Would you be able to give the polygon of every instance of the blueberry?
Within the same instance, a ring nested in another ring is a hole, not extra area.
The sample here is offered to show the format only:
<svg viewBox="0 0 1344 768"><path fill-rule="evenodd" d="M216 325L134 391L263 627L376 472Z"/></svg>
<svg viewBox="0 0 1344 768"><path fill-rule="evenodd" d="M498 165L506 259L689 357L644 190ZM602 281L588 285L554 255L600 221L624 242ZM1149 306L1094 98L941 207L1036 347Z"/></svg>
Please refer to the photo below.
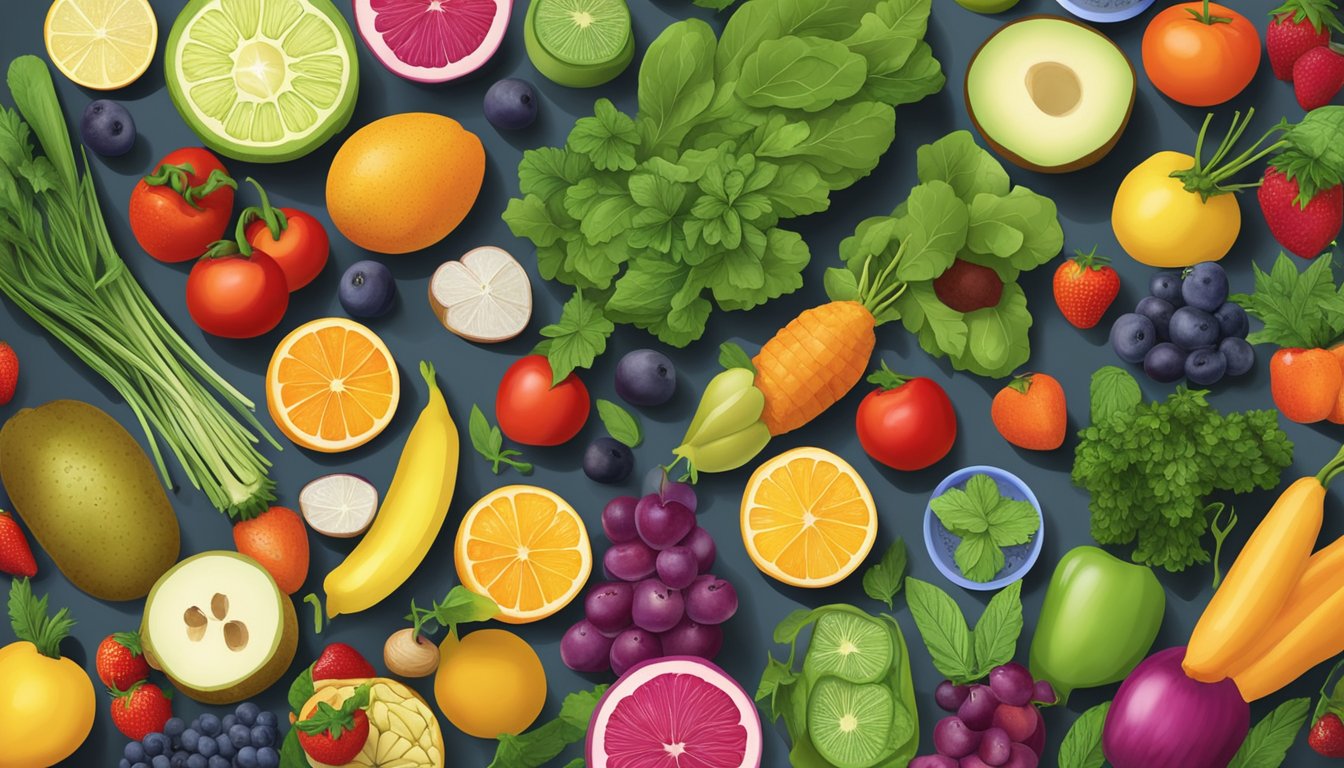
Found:
<svg viewBox="0 0 1344 768"><path fill-rule="evenodd" d="M145 761L136 762L132 764L131 768L151 768L149 762Z"/></svg>
<svg viewBox="0 0 1344 768"><path fill-rule="evenodd" d="M88 104L83 113L80 123L80 135L83 142L97 154L108 157L122 156L129 152L134 145L137 133L134 119L126 108L120 104L109 100L99 99Z"/></svg>
<svg viewBox="0 0 1344 768"><path fill-rule="evenodd" d="M1177 381L1185 376L1185 365L1187 353L1172 343L1164 342L1154 346L1144 357L1144 370L1147 376L1155 381L1166 383Z"/></svg>
<svg viewBox="0 0 1344 768"><path fill-rule="evenodd" d="M130 768L132 762L124 757L120 759L118 764L118 768Z"/></svg>
<svg viewBox="0 0 1344 768"><path fill-rule="evenodd" d="M166 722L163 729L163 733L171 738L175 738L180 737L186 728L185 721L179 717L171 717Z"/></svg>
<svg viewBox="0 0 1344 768"><path fill-rule="evenodd" d="M188 752L181 750L174 752L170 759L170 768L186 768L190 756Z"/></svg>
<svg viewBox="0 0 1344 768"><path fill-rule="evenodd" d="M1152 296L1166 301L1176 307L1183 305L1184 301L1182 297L1181 278L1178 272L1159 272L1150 279L1149 291Z"/></svg>
<svg viewBox="0 0 1344 768"><path fill-rule="evenodd" d="M217 755L210 758L208 762L208 768L232 768L230 759L224 757L219 755Z"/></svg>
<svg viewBox="0 0 1344 768"><path fill-rule="evenodd" d="M618 395L632 405L641 406L656 406L665 403L672 398L676 389L676 369L672 362L662 353L651 349L639 349L626 354L619 363L615 375L615 388Z"/></svg>
<svg viewBox="0 0 1344 768"><path fill-rule="evenodd" d="M1145 316L1153 323L1159 341L1169 341L1169 324L1175 308L1169 301L1152 296L1141 299L1135 309L1135 313Z"/></svg>
<svg viewBox="0 0 1344 768"><path fill-rule="evenodd" d="M235 713L238 722L246 726L250 727L256 724L256 719L260 712L260 708L254 702L245 702L236 706Z"/></svg>
<svg viewBox="0 0 1344 768"><path fill-rule="evenodd" d="M1189 268L1181 285L1181 293L1186 304L1208 312L1216 311L1227 300L1229 293L1229 284L1227 275L1223 268L1215 262L1202 262Z"/></svg>
<svg viewBox="0 0 1344 768"><path fill-rule="evenodd" d="M277 717L273 712L267 711L261 711L257 716L256 721L256 725L268 726L274 728L277 724Z"/></svg>
<svg viewBox="0 0 1344 768"><path fill-rule="evenodd" d="M584 473L595 482L610 484L620 483L628 477L634 465L634 457L630 448L610 437L599 437L590 444L584 454L582 464Z"/></svg>
<svg viewBox="0 0 1344 768"><path fill-rule="evenodd" d="M276 735L275 729L269 726L261 725L257 725L252 728L250 734L250 742L252 746L257 747L271 746L275 743Z"/></svg>
<svg viewBox="0 0 1344 768"><path fill-rule="evenodd" d="M233 714L228 714L223 717L221 723L222 731L227 733L237 722L237 717Z"/></svg>
<svg viewBox="0 0 1344 768"><path fill-rule="evenodd" d="M1245 338L1249 330L1249 320L1244 308L1232 302L1224 302L1213 314L1219 324L1221 336L1226 337Z"/></svg>
<svg viewBox="0 0 1344 768"><path fill-rule="evenodd" d="M215 738L208 737L204 737L199 740L197 747L198 753L208 758L219 753L219 745Z"/></svg>
<svg viewBox="0 0 1344 768"><path fill-rule="evenodd" d="M1220 328L1216 319L1206 311L1187 305L1176 310L1173 314L1169 327L1171 341L1188 351L1217 345L1220 335Z"/></svg>
<svg viewBox="0 0 1344 768"><path fill-rule="evenodd" d="M153 757L151 764L151 768L171 768L170 759L167 755L160 754Z"/></svg>
<svg viewBox="0 0 1344 768"><path fill-rule="evenodd" d="M1229 337L1224 339L1219 343L1218 350L1226 360L1227 375L1234 376L1240 376L1246 373L1253 367L1255 360L1254 348L1242 338Z"/></svg>
<svg viewBox="0 0 1344 768"><path fill-rule="evenodd" d="M228 734L221 734L215 738L217 747L216 753L231 760L236 753L237 748Z"/></svg>
<svg viewBox="0 0 1344 768"><path fill-rule="evenodd" d="M1134 313L1127 313L1117 318L1111 330L1110 341L1115 352L1123 360L1130 363L1136 363L1142 360L1148 351L1157 341L1155 328L1151 320L1144 316Z"/></svg>
<svg viewBox="0 0 1344 768"><path fill-rule="evenodd" d="M221 723L218 717L209 713L207 713L200 716L199 731L203 735L212 737L218 735L221 731Z"/></svg>
<svg viewBox="0 0 1344 768"><path fill-rule="evenodd" d="M256 749L251 746L245 746L239 749L234 761L237 768L258 768L258 763Z"/></svg>
<svg viewBox="0 0 1344 768"><path fill-rule="evenodd" d="M171 744L169 738L162 733L156 732L151 732L142 739L146 755L151 757L166 754L171 751Z"/></svg>
<svg viewBox="0 0 1344 768"><path fill-rule="evenodd" d="M389 269L381 263L373 260L364 260L351 265L344 273L339 289L339 300L346 312L354 318L374 318L382 316L390 310L396 295L396 283Z"/></svg>
<svg viewBox="0 0 1344 768"><path fill-rule="evenodd" d="M206 757L200 754L193 754L188 757L187 764L187 768L207 768L208 764L208 761Z"/></svg>
<svg viewBox="0 0 1344 768"><path fill-rule="evenodd" d="M196 751L201 735L199 731L195 727L184 730L180 738L180 743L183 748L192 752Z"/></svg>
<svg viewBox="0 0 1344 768"><path fill-rule="evenodd" d="M237 723L228 729L228 735L232 743L235 748L240 748L250 743L251 737L251 727L241 723Z"/></svg>
<svg viewBox="0 0 1344 768"><path fill-rule="evenodd" d="M1223 354L1215 348L1205 348L1196 350L1190 353L1185 362L1186 376L1190 383L1201 386L1207 386L1215 384L1223 378L1227 369L1227 362Z"/></svg>
<svg viewBox="0 0 1344 768"><path fill-rule="evenodd" d="M493 84L486 93L484 100L484 114L489 123L499 130L520 130L528 127L535 122L538 111L538 100L536 92L528 82L515 78L505 78Z"/></svg>
<svg viewBox="0 0 1344 768"><path fill-rule="evenodd" d="M279 752L275 749L271 747L264 747L257 750L258 768L279 768L280 762Z"/></svg>
<svg viewBox="0 0 1344 768"><path fill-rule="evenodd" d="M123 753L125 758L132 763L141 762L145 761L147 757L147 753L142 743L138 741L133 741L126 744Z"/></svg>

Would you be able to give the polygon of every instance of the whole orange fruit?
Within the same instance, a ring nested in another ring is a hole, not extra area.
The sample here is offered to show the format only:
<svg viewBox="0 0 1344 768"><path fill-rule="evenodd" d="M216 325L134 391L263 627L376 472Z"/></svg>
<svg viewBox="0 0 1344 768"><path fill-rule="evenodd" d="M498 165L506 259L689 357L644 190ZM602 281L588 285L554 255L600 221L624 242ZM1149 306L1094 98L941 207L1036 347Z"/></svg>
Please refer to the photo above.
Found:
<svg viewBox="0 0 1344 768"><path fill-rule="evenodd" d="M451 118L431 113L405 113L378 119L351 135L333 158L327 177L326 204L333 223L344 236L362 248L380 253L399 254L424 249L442 240L462 222L474 205L484 179L485 153L480 139Z"/></svg>
<svg viewBox="0 0 1344 768"><path fill-rule="evenodd" d="M1285 418L1298 423L1314 423L1326 419L1334 411L1344 379L1339 360L1333 353L1323 349L1284 348L1277 351L1271 359L1270 372L1271 393L1274 403Z"/></svg>

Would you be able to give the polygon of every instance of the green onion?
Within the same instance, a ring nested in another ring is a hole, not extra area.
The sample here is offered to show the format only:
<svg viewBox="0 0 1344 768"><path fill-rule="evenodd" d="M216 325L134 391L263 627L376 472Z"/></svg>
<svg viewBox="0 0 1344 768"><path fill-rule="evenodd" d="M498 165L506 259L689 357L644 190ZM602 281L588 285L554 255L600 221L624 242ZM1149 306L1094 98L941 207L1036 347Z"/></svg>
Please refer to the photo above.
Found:
<svg viewBox="0 0 1344 768"><path fill-rule="evenodd" d="M268 461L257 449L260 435L276 448L280 447L253 415L254 404L211 369L171 327L127 269L109 237L85 158L82 179L47 65L35 56L21 56L11 63L6 80L18 111L0 108L0 291L122 394L144 431L159 471L172 487L156 433L176 457L192 484L205 492L214 507L234 518L248 519L265 510L274 496ZM45 156L35 156L29 135L35 134Z"/></svg>

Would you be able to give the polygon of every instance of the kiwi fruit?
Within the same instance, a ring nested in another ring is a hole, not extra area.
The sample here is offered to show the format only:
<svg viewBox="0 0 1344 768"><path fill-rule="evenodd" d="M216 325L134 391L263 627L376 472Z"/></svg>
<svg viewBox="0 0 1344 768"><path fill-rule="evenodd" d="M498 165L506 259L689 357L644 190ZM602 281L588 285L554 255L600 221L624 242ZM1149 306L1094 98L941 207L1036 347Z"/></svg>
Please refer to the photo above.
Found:
<svg viewBox="0 0 1344 768"><path fill-rule="evenodd" d="M807 705L808 733L818 754L837 768L866 768L879 762L892 752L892 732L897 710L891 690L881 683L854 684L830 675L820 679L812 688Z"/></svg>
<svg viewBox="0 0 1344 768"><path fill-rule="evenodd" d="M624 0L532 0L525 21L525 44L529 57L540 73L558 84L578 88L593 87L608 82L623 72L633 59L634 41L629 8Z"/></svg>

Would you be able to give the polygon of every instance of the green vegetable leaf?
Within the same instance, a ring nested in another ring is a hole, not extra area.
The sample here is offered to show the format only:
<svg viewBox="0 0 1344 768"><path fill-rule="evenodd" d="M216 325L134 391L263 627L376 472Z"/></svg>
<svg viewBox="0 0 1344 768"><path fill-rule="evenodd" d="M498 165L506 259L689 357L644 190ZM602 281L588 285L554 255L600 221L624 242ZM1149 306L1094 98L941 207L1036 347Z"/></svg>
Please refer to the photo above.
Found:
<svg viewBox="0 0 1344 768"><path fill-rule="evenodd" d="M773 40L764 40L753 54L746 59L736 86L736 95L749 106L759 108L775 107L813 112L824 109L855 94L863 85L867 76L867 63L864 57L852 51L842 43L815 37L786 36Z"/></svg>
<svg viewBox="0 0 1344 768"><path fill-rule="evenodd" d="M907 603L936 669L953 682L967 682L976 678L976 667L971 634L961 610L948 594L936 586L909 576L906 580Z"/></svg>
<svg viewBox="0 0 1344 768"><path fill-rule="evenodd" d="M1252 728L1229 764L1229 768L1277 768L1282 765L1289 750L1306 720L1310 707L1310 699L1298 698L1283 702Z"/></svg>
<svg viewBox="0 0 1344 768"><path fill-rule="evenodd" d="M971 476L964 488L951 488L930 501L930 507L944 526L955 535L962 536L986 532L989 526L988 514L999 502L1001 498L996 482L988 475L979 474Z"/></svg>
<svg viewBox="0 0 1344 768"><path fill-rule="evenodd" d="M300 712L302 708L312 697L314 693L314 682L312 676L311 664L297 677L290 687L287 696L287 701L291 712L296 713Z"/></svg>
<svg viewBox="0 0 1344 768"><path fill-rule="evenodd" d="M478 405L473 404L469 419L469 436L474 449L491 464L493 474L500 474L501 465L506 465L525 475L532 471L532 464L514 459L513 457L521 456L521 452L513 449L503 449L503 436L499 428L490 424Z"/></svg>
<svg viewBox="0 0 1344 768"><path fill-rule="evenodd" d="M741 368L749 370L755 373L756 369L751 357L743 350L741 346L731 342L725 342L720 345L719 358L719 365L725 369Z"/></svg>
<svg viewBox="0 0 1344 768"><path fill-rule="evenodd" d="M1105 702L1088 709L1076 719L1065 736L1060 748L1058 764L1058 768L1103 768L1105 760L1102 750L1102 730L1111 702Z"/></svg>
<svg viewBox="0 0 1344 768"><path fill-rule="evenodd" d="M633 225L635 217L642 208L632 197L628 188L607 177L591 176L567 190L563 204L569 215L580 221L580 230L589 243L596 244L607 243L625 234Z"/></svg>
<svg viewBox="0 0 1344 768"><path fill-rule="evenodd" d="M896 270L896 278L907 283L931 280L945 272L952 264L957 254L966 243L969 214L966 205L959 199L951 186L941 181L933 181L914 187L907 200L908 212L902 240L903 257Z"/></svg>
<svg viewBox="0 0 1344 768"><path fill-rule="evenodd" d="M869 173L895 138L895 111L886 104L860 101L851 105L838 104L809 118L810 134L788 153L787 157L805 159L820 171L824 180L834 189L848 186Z"/></svg>
<svg viewBox="0 0 1344 768"><path fill-rule="evenodd" d="M859 95L877 100L895 106L917 102L942 90L946 80L940 64L934 56L931 46L926 42L921 40L901 67L892 72L878 70L870 72L869 80Z"/></svg>
<svg viewBox="0 0 1344 768"><path fill-rule="evenodd" d="M48 615L48 595L37 598L32 591L29 579L25 577L12 579L8 603L8 610L13 631L19 640L32 643L40 654L52 659L61 659L60 644L68 635L76 623L70 616L67 608L62 608L53 616Z"/></svg>
<svg viewBox="0 0 1344 768"><path fill-rule="evenodd" d="M1005 555L988 533L967 533L961 540L954 552L954 560L960 571L970 580L983 583L993 580L1005 565Z"/></svg>
<svg viewBox="0 0 1344 768"><path fill-rule="evenodd" d="M579 119L567 139L567 149L588 156L597 169L606 171L633 170L636 164L636 151L641 139L633 119L618 110L609 99L599 99L594 105L594 116Z"/></svg>
<svg viewBox="0 0 1344 768"><path fill-rule="evenodd" d="M894 303L893 308L907 330L919 336L921 347L934 356L950 355L959 360L967 348L969 330L963 314L946 306L937 296L931 283L922 282L909 285L907 289ZM887 318L877 317L880 322Z"/></svg>
<svg viewBox="0 0 1344 768"><path fill-rule="evenodd" d="M977 623L973 633L975 656L977 662L978 676L985 676L995 667L1005 664L1013 659L1023 626L1022 604L1020 598L1022 581L1018 580L1005 587L992 597Z"/></svg>
<svg viewBox="0 0 1344 768"><path fill-rule="evenodd" d="M280 753L281 763L281 768L311 768L311 764L307 761L307 756L299 742L297 729L291 728L284 739Z"/></svg>
<svg viewBox="0 0 1344 768"><path fill-rule="evenodd" d="M951 186L959 199L969 205L981 193L999 197L1006 196L1010 188L1009 177L999 162L985 150L978 146L970 132L960 129L930 144L921 146L917 151L917 175L922 183L941 181Z"/></svg>
<svg viewBox="0 0 1344 768"><path fill-rule="evenodd" d="M1139 384L1129 372L1116 366L1104 366L1092 375L1090 389L1090 403L1091 420L1095 423L1103 422L1115 414L1122 414L1131 412L1141 404L1143 399Z"/></svg>
<svg viewBox="0 0 1344 768"><path fill-rule="evenodd" d="M1004 285L1000 304L994 307L980 309L962 316L967 332L966 346L963 354L952 357L954 366L982 376L993 377L1005 376L1025 364L1030 354L1028 332L1032 322L1024 293L1018 283Z"/></svg>
<svg viewBox="0 0 1344 768"><path fill-rule="evenodd" d="M565 236L568 223L557 221L540 196L530 194L523 198L510 200L503 217L515 236L528 239L540 247L551 246Z"/></svg>
<svg viewBox="0 0 1344 768"><path fill-rule="evenodd" d="M853 272L847 269L839 268L828 268L824 274L824 286L827 297L833 301L861 301L857 280Z"/></svg>
<svg viewBox="0 0 1344 768"><path fill-rule="evenodd" d="M1344 334L1344 306L1333 275L1332 254L1326 253L1313 260L1299 274L1296 260L1280 252L1268 274L1253 264L1255 288L1253 294L1234 294L1230 300L1241 305L1249 315L1263 322L1263 328L1250 334L1247 338L1253 344L1270 343L1281 347L1322 348L1330 346Z"/></svg>
<svg viewBox="0 0 1344 768"><path fill-rule="evenodd" d="M599 398L596 402L598 414L611 437L616 440L631 448L637 447L642 441L642 434L638 420L626 410L612 401Z"/></svg>
<svg viewBox="0 0 1344 768"><path fill-rule="evenodd" d="M1063 232L1058 220L1056 205L1053 201L1021 186L1016 186L1005 196L978 194L970 204L970 223L965 244L969 249L980 254L991 254L1006 261L1019 270L1029 270L1048 262L1059 254L1063 245Z"/></svg>
<svg viewBox="0 0 1344 768"><path fill-rule="evenodd" d="M534 348L533 353L546 355L551 365L554 385L561 383L576 369L590 367L597 356L605 350L607 339L614 330L614 323L605 317L600 307L585 300L581 290L576 290L573 296L564 306L558 323L543 327L539 332L545 339Z"/></svg>
<svg viewBox="0 0 1344 768"><path fill-rule="evenodd" d="M790 613L776 625L772 635L772 640L777 644L793 644L801 630L815 619L815 611L803 609L796 609Z"/></svg>
<svg viewBox="0 0 1344 768"><path fill-rule="evenodd" d="M791 669L791 664L776 660L772 655L768 654L766 667L763 671L754 698L755 702L766 702L765 713L770 723L775 722L783 712L779 704L780 692L796 684L800 674Z"/></svg>
<svg viewBox="0 0 1344 768"><path fill-rule="evenodd" d="M581 690L569 694L563 699L560 710L557 716L559 720L574 729L586 732L591 722L593 713L609 686L601 683L590 690Z"/></svg>
<svg viewBox="0 0 1344 768"><path fill-rule="evenodd" d="M524 195L535 196L543 201L563 194L568 187L575 185L592 172L593 164L585 155L559 148L543 147L525 151L519 165L519 188Z"/></svg>
<svg viewBox="0 0 1344 768"><path fill-rule="evenodd" d="M880 560L865 571L862 578L863 591L869 598L885 603L890 610L893 606L893 598L903 587L907 562L907 550L903 539L897 538L886 550Z"/></svg>
<svg viewBox="0 0 1344 768"><path fill-rule="evenodd" d="M700 20L686 20L670 26L649 45L640 68L638 93L639 105L637 125L644 149L652 154L679 146L710 104L714 94L713 65L718 42L711 27Z"/></svg>
<svg viewBox="0 0 1344 768"><path fill-rule="evenodd" d="M460 584L450 590L443 600L435 603L428 609L419 608L412 599L410 613L403 618L412 623L417 636L431 624L448 629L450 634L457 635L457 625L486 621L498 615L499 607L491 598L475 593Z"/></svg>
<svg viewBox="0 0 1344 768"><path fill-rule="evenodd" d="M877 4L872 10L861 17L859 27L843 41L848 48L866 59L870 78L886 76L900 71L910 58L927 29L930 4L919 0L890 0Z"/></svg>
<svg viewBox="0 0 1344 768"><path fill-rule="evenodd" d="M768 301L793 292L802 287L802 272L810 260L810 252L807 245L798 233L773 227L764 233L765 239L764 249L759 257L762 279L759 287L752 289L722 284L713 286L715 299L722 309L736 311L750 310Z"/></svg>
<svg viewBox="0 0 1344 768"><path fill-rule="evenodd" d="M519 735L503 734L499 736L495 755L488 768L540 768L560 755L568 746L585 738L590 720L597 703L608 686L600 685L589 691L579 691L568 695L562 703L560 712L557 718Z"/></svg>

